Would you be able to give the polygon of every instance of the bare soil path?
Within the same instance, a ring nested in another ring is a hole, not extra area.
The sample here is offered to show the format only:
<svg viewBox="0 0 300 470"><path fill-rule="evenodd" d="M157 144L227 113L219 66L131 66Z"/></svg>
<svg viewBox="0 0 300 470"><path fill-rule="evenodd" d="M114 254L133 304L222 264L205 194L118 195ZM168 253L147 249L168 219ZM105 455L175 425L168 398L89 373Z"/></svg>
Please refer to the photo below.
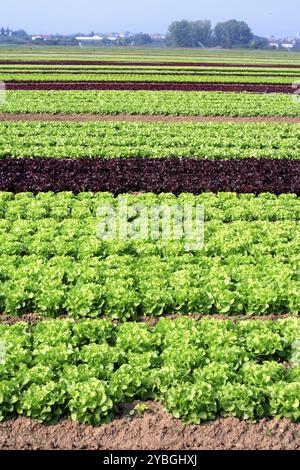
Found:
<svg viewBox="0 0 300 470"><path fill-rule="evenodd" d="M243 321L276 321L289 318L295 318L300 319L300 315L288 314L266 315L255 316L251 315L236 315L228 316L221 314L195 314L191 315L175 314L168 314L160 317L154 316L141 316L136 320L139 322L146 323L151 326L155 326L159 322L161 318L167 318L171 320L175 320L183 317L199 321L203 319L213 319L221 321L229 320L234 322ZM44 316L34 313L28 313L19 316L15 316L6 314L0 314L0 324L14 325L20 322L25 322L31 325L35 325L41 321L50 321L54 318ZM66 315L55 318L59 320L67 320L71 318ZM117 320L112 321L116 324L121 323ZM101 317L102 319L111 319L108 317ZM90 318L90 322L94 320ZM76 322L81 320L75 320Z"/></svg>
<svg viewBox="0 0 300 470"><path fill-rule="evenodd" d="M294 423L287 419L278 420L274 419L263 419L256 423L241 421L236 418L221 418L199 425L183 425L181 421L173 418L171 414L164 412L162 407L159 403L147 402L148 410L142 414L128 415L136 404L124 405L120 410L120 415L109 424L94 427L67 420L54 425L44 425L30 419L23 417L7 420L0 424L0 450L45 450L60 449L64 450L77 449L106 450L136 450L140 449L151 450L159 449L168 450L270 450L300 450L300 423Z"/></svg>

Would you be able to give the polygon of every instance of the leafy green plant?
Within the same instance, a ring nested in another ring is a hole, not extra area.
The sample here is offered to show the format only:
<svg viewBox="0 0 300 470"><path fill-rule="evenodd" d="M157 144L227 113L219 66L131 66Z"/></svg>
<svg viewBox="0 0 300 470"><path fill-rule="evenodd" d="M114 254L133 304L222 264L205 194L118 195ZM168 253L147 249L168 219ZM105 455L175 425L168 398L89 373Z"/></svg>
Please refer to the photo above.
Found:
<svg viewBox="0 0 300 470"><path fill-rule="evenodd" d="M138 415L142 414L150 408L144 403L139 403L135 405L134 409L130 411L129 415L132 416L136 414Z"/></svg>
<svg viewBox="0 0 300 470"><path fill-rule="evenodd" d="M182 383L169 389L166 394L164 403L167 410L171 412L175 418L181 418L185 422L198 424L202 421L214 418L217 411L216 395L212 385L201 381L197 381L196 384Z"/></svg>
<svg viewBox="0 0 300 470"><path fill-rule="evenodd" d="M7 380L1 380L0 383L0 422L5 418L7 414L13 412L16 403L18 402L19 396L17 384Z"/></svg>
<svg viewBox="0 0 300 470"><path fill-rule="evenodd" d="M109 414L113 408L113 402L109 397L105 383L95 378L90 378L82 382L77 383L68 387L68 394L70 398L67 404L71 414L71 418L80 422L96 425L106 421Z"/></svg>
<svg viewBox="0 0 300 470"><path fill-rule="evenodd" d="M41 422L44 421L55 421L62 415L64 402L65 402L65 393L59 384L53 381L48 381L44 384L38 383L33 383L25 390L21 394L19 401L15 406L18 413L35 419Z"/></svg>
<svg viewBox="0 0 300 470"><path fill-rule="evenodd" d="M222 416L235 416L241 419L252 419L259 418L266 415L267 405L267 401L264 393L258 388L249 384L231 383L227 383L219 388L217 396L219 410Z"/></svg>
<svg viewBox="0 0 300 470"><path fill-rule="evenodd" d="M283 382L277 382L269 387L268 391L270 398L270 414L279 417L286 417L297 421L300 417L300 383L298 382L287 383Z"/></svg>

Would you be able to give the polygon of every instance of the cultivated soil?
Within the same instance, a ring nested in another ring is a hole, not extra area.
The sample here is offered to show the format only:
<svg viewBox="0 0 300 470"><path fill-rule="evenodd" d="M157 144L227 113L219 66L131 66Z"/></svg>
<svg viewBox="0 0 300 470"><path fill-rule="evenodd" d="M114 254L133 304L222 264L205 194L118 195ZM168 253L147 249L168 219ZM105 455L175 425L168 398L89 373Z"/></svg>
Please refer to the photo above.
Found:
<svg viewBox="0 0 300 470"><path fill-rule="evenodd" d="M300 123L300 117L270 116L242 117L238 116L234 117L228 116L213 116L167 115L136 115L126 114L108 115L86 114L31 114L22 113L18 114L0 113L0 121L67 121L90 122L118 122L122 121L127 122L218 122L249 123L253 122L280 123Z"/></svg>
<svg viewBox="0 0 300 470"><path fill-rule="evenodd" d="M172 320L184 317L195 320L210 319L216 319L221 321L230 320L234 322L241 321L276 321L288 318L300 318L299 315L284 314L255 316L251 315L236 315L228 316L220 314L207 314L209 315L199 314L186 315L178 314L168 314L160 317L146 316L140 316L137 321L139 322L146 323L151 326L155 326L161 318L166 318ZM0 323L11 325L21 322L25 322L31 325L35 325L39 322L53 320L53 317L47 317L33 313L29 313L18 316L13 316L4 314L0 314ZM70 319L70 317L65 315L66 316L55 317L61 320L66 319ZM109 317L102 316L100 319L104 318L109 319ZM118 320L113 320L114 323L119 323Z"/></svg>
<svg viewBox="0 0 300 470"><path fill-rule="evenodd" d="M0 450L69 450L76 449L109 450L136 450L140 449L151 450L161 449L168 450L300 450L300 423L294 423L286 419L279 420L273 419L263 419L256 423L241 421L236 418L221 418L199 425L183 425L181 421L173 418L171 414L164 412L161 404L153 402L147 402L148 409L142 414L130 415L130 411L134 408L135 404L122 406L118 418L114 419L110 424L94 427L67 420L54 425L44 425L30 419L23 417L7 420L0 424Z"/></svg>

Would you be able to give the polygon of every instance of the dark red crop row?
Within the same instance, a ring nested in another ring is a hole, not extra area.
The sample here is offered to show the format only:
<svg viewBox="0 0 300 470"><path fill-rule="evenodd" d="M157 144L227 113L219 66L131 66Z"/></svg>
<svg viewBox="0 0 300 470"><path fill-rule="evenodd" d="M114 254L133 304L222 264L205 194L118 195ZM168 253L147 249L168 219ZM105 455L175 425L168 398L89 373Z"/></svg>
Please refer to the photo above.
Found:
<svg viewBox="0 0 300 470"><path fill-rule="evenodd" d="M89 65L93 66L98 65L132 66L134 67L139 66L155 67L160 66L174 66L178 67L182 66L197 67L221 67L266 68L290 68L296 69L300 68L300 65L296 64L268 64L262 63L258 64L250 63L252 64L239 63L195 62L143 62L121 61L112 61L70 60L36 60L38 61L30 60L0 60L0 65L23 65L21 64L31 65Z"/></svg>
<svg viewBox="0 0 300 470"><path fill-rule="evenodd" d="M128 90L132 91L139 90L162 91L164 90L185 91L212 91L235 92L273 93L295 93L295 89L291 85L275 84L259 84L237 83L199 83L177 82L91 82L87 81L81 82L35 81L27 82L29 81L6 81L6 88L9 90Z"/></svg>
<svg viewBox="0 0 300 470"><path fill-rule="evenodd" d="M116 194L126 192L146 191L155 193L170 192L177 194L183 192L199 193L209 191L213 192L230 191L241 193L252 193L271 192L276 194L287 193L294 193L300 196L300 161L290 160L255 159L229 160L220 161L185 159L144 159L140 158L124 159L57 159L27 158L21 159L7 158L0 161L0 190L13 192L66 191L80 192L85 191L109 191Z"/></svg>

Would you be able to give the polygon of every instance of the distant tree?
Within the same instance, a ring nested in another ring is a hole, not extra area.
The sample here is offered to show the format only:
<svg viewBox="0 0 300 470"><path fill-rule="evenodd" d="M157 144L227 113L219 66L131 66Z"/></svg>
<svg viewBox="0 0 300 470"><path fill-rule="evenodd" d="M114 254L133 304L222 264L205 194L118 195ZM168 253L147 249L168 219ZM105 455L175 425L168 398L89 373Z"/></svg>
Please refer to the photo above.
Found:
<svg viewBox="0 0 300 470"><path fill-rule="evenodd" d="M218 45L224 48L231 48L234 46L247 46L253 38L253 34L249 26L245 22L241 21L234 20L230 20L225 22L221 22L216 25L214 29L214 34L216 42Z"/></svg>
<svg viewBox="0 0 300 470"><path fill-rule="evenodd" d="M198 20L196 21L190 22L190 31L192 42L192 47L197 47L200 45L208 46L210 43L212 35L212 29L211 22L208 20Z"/></svg>
<svg viewBox="0 0 300 470"><path fill-rule="evenodd" d="M14 37L26 40L29 39L29 36L26 31L22 30L16 30L18 31L14 31L13 34Z"/></svg>
<svg viewBox="0 0 300 470"><path fill-rule="evenodd" d="M147 34L141 33L137 33L132 39L131 37L131 42L138 46L150 44L153 42L151 37Z"/></svg>
<svg viewBox="0 0 300 470"><path fill-rule="evenodd" d="M133 37L122 37L124 38L119 38L117 44L120 46L124 46L122 47L132 45L133 41Z"/></svg>
<svg viewBox="0 0 300 470"><path fill-rule="evenodd" d="M183 20L179 21L174 21L169 27L169 40L172 45L179 47L192 47L192 42L193 44L191 29L190 24L191 23L186 20Z"/></svg>
<svg viewBox="0 0 300 470"><path fill-rule="evenodd" d="M256 36L254 36L252 40L250 42L250 48L255 49L264 49L269 47L269 42L267 38Z"/></svg>
<svg viewBox="0 0 300 470"><path fill-rule="evenodd" d="M175 21L171 24L169 28L169 32L167 40L169 44L179 47L198 47L202 45L208 46L210 42L212 34L211 22L208 20L202 20L192 21L182 20L180 21Z"/></svg>

